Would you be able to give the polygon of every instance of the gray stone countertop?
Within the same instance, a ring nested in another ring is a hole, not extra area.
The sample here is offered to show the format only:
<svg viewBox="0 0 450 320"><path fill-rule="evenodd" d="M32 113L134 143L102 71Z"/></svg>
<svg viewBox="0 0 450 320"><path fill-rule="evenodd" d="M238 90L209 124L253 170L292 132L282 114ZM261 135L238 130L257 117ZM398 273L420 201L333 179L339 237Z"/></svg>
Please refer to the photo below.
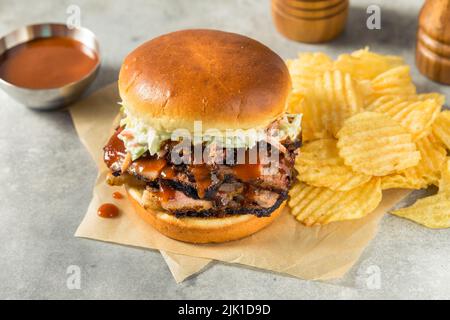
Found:
<svg viewBox="0 0 450 320"><path fill-rule="evenodd" d="M387 215L383 220L378 234L365 251L359 263L341 280L330 282L313 282L233 265L214 263L200 274L177 285L159 252L126 247L77 238L73 235L87 208L96 174L96 167L77 136L67 111L35 112L24 108L0 91L0 298L59 298L196 299L249 298L272 299L375 299L450 298L450 230L430 230L408 221ZM80 7L82 24L97 33L101 45L103 60L101 71L90 92L116 80L122 59L137 45L157 35L184 28L215 28L245 34L261 41L285 58L294 57L298 51L322 51L336 57L339 53L348 52L367 46L378 52L402 55L412 67L413 77L420 91L438 91L450 98L450 88L433 83L420 75L414 65L414 51L417 16L423 1L391 1L369 0L352 1L347 29L340 38L324 45L308 45L289 41L277 33L271 21L269 0L212 0L126 1L86 0L50 1L0 0L0 35L20 26L32 23L53 21L66 22L68 5L75 4ZM366 24L368 4L378 4L381 9L381 30L367 30ZM82 272L81 290L69 290L66 285L68 265L78 265ZM380 273L380 286L369 286L368 276L374 270Z"/></svg>

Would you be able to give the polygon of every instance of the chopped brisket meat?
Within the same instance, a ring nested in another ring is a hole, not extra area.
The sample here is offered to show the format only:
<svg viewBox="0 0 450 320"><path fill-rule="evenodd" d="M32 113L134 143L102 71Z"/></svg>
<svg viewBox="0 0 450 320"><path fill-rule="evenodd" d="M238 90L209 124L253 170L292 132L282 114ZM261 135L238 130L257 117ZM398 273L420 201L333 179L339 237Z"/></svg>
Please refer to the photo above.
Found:
<svg viewBox="0 0 450 320"><path fill-rule="evenodd" d="M182 164L176 165L172 163L170 159L171 149L175 143L168 142L164 145L159 155L151 156L147 153L131 163L126 163L127 155L123 142L117 137L122 129L118 128L104 149L104 159L112 174L108 179L109 183L116 185L123 183L146 186L142 200L145 207L153 208L158 207L178 216L198 216L203 217L242 214L252 214L258 216L268 216L287 199L288 190L295 176L294 163L295 155L301 143L300 141L282 141L284 152L280 152L278 166L273 168L268 164L261 163L251 164L219 164L211 163L195 165Z"/></svg>
<svg viewBox="0 0 450 320"><path fill-rule="evenodd" d="M213 202L208 200L194 199L188 196L184 193L179 191L175 191L173 198L169 199L166 201L161 201L161 207L166 210L170 212L175 212L173 213L188 211L207 211L213 208Z"/></svg>

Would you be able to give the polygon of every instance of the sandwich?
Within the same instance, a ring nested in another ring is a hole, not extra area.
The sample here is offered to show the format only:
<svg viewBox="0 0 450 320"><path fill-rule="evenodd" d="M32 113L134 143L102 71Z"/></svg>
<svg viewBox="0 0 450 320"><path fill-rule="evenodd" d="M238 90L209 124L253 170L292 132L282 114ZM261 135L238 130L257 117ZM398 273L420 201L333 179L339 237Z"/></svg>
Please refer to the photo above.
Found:
<svg viewBox="0 0 450 320"><path fill-rule="evenodd" d="M270 224L280 215L295 177L294 160L301 143L301 115L287 113L286 103L291 87L289 72L283 60L266 46L245 36L221 31L196 29L174 32L153 39L141 45L125 58L120 71L118 83L122 106L120 123L104 148L104 160L110 172L106 181L112 185L124 185L129 199L138 215L161 233L173 239L194 243L222 242L239 239L257 232Z"/></svg>

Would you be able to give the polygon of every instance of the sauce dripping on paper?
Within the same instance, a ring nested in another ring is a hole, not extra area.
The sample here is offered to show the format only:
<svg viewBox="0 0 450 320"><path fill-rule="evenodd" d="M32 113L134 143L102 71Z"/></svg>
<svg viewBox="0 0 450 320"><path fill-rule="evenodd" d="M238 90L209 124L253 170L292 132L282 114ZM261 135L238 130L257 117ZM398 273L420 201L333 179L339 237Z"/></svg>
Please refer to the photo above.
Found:
<svg viewBox="0 0 450 320"><path fill-rule="evenodd" d="M119 199L117 200L123 199L124 196L119 192L114 192L112 195L114 199Z"/></svg>
<svg viewBox="0 0 450 320"><path fill-rule="evenodd" d="M118 216L119 212L119 211L118 207L113 204L109 203L105 203L100 206L97 211L98 216L102 217L103 218L113 218Z"/></svg>

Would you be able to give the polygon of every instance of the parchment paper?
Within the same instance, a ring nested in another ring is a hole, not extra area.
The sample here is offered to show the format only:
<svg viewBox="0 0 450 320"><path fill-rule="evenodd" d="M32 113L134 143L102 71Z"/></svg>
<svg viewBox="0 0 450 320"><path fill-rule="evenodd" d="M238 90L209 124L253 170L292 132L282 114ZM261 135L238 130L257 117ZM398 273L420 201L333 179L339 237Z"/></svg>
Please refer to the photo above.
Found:
<svg viewBox="0 0 450 320"><path fill-rule="evenodd" d="M80 139L96 162L99 169L99 174L95 186L92 200L89 206L88 212L92 212L96 211L96 204L106 202L104 196L99 196L98 189L105 189L105 196L109 197L108 201L116 204L122 213L129 213L132 209L126 201L122 201L112 200L112 190L124 192L123 188L112 188L104 184L104 174L106 169L102 160L102 149L113 130L113 124L118 113L119 107L118 103L120 100L117 90L117 84L113 83L96 92L90 96L72 106L69 110L73 120L75 127ZM162 255L175 279L178 283L201 270L211 261L210 259L198 258L161 251ZM112 222L111 220L102 219L105 224ZM121 218L113 221L121 223L120 222ZM82 236L77 231L76 236Z"/></svg>
<svg viewBox="0 0 450 320"><path fill-rule="evenodd" d="M383 194L383 201L375 211L363 219L334 223L320 227L306 227L297 222L286 209L278 219L267 228L245 239L219 244L194 245L173 240L160 234L136 215L127 200L116 200L112 198L112 193L122 188L111 187L105 183L107 170L102 160L102 148L112 132L113 122L119 110L116 83L100 90L74 105L70 110L76 128L81 140L96 161L99 168L99 174L93 192L93 197L86 214L75 235L81 237L122 244L160 250L176 281L180 281L204 268L212 259L232 263L236 263L287 274L305 279L324 280L342 277L357 261L364 249L377 232L378 224L384 213L409 193L405 190L391 190ZM98 217L96 213L98 207L104 202L112 202L117 204L121 211L120 217L113 219L103 219Z"/></svg>

